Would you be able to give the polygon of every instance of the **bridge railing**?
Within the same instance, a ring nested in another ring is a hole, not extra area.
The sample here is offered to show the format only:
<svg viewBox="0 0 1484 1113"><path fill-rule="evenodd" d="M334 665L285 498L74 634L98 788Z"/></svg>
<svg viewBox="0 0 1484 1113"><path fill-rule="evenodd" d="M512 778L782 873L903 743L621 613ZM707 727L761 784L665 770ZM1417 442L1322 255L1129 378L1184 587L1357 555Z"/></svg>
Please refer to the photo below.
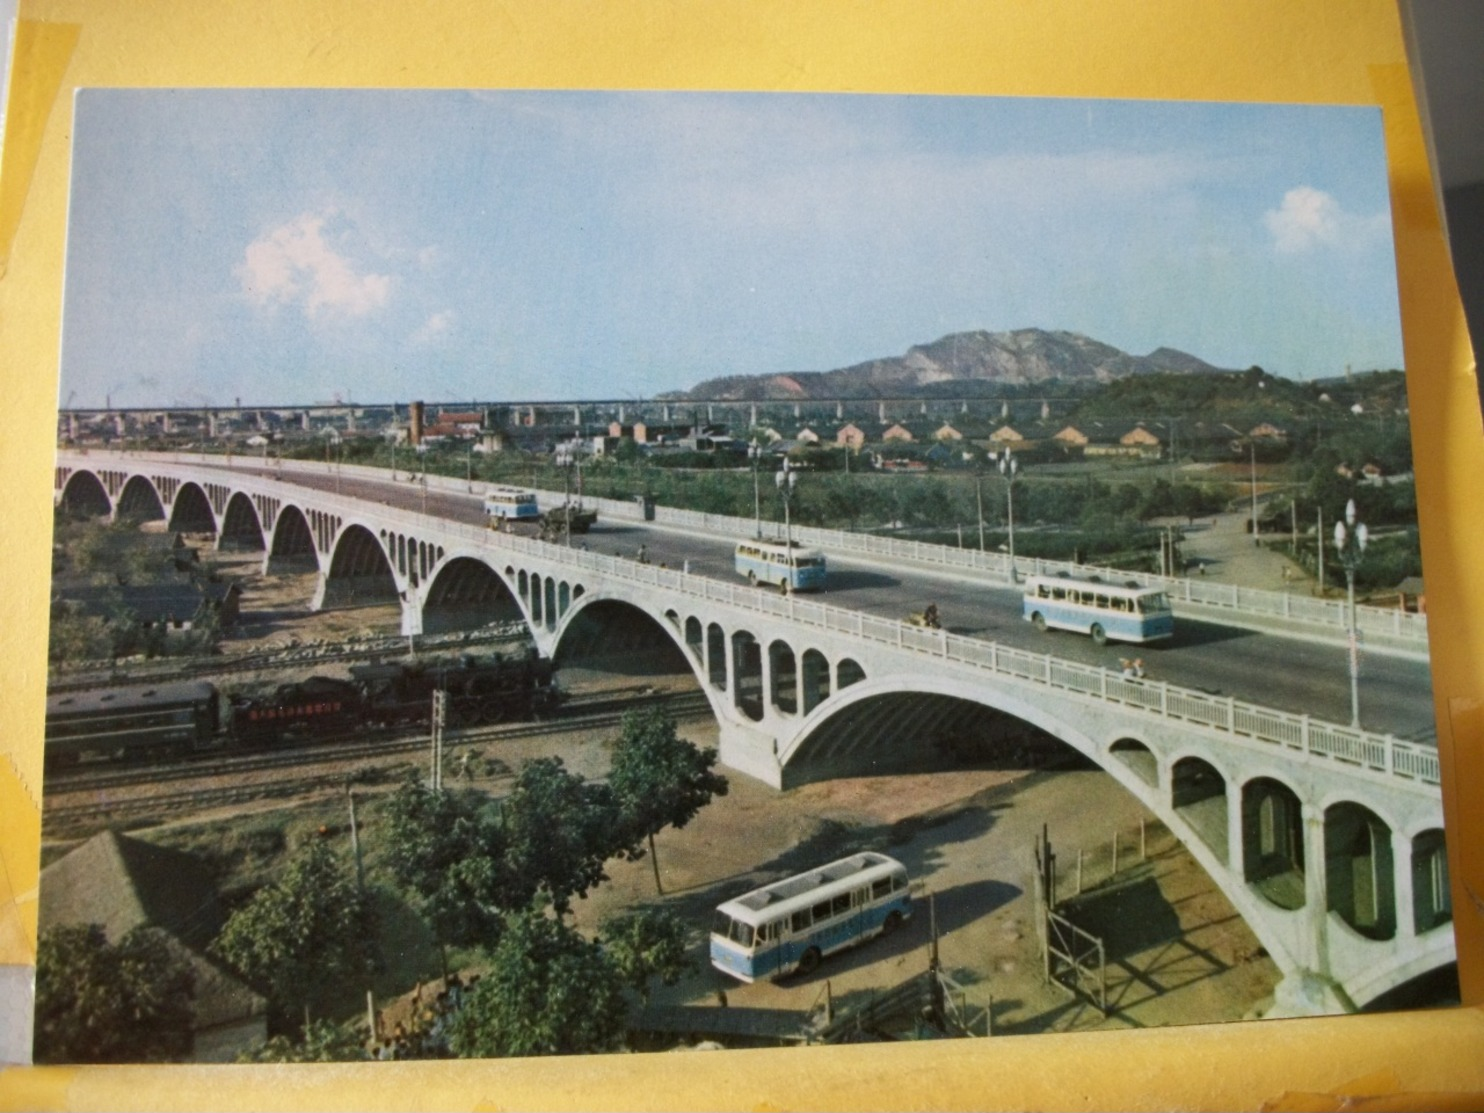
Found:
<svg viewBox="0 0 1484 1113"><path fill-rule="evenodd" d="M1261 589L1039 558L1015 557L1017 575L1054 575L1061 572L1162 587L1177 606L1182 602L1244 614L1332 628L1338 632L1348 629L1347 603L1340 600L1326 600ZM902 560L1009 580L1011 558L1006 554L861 533L797 526L791 531L796 541L830 552L860 555L889 560ZM1425 645L1427 634L1426 615L1396 609L1361 605L1356 608L1356 627L1362 634L1383 635ZM754 535L757 523L751 519L656 507L655 521L740 538ZM765 523L764 534L779 540L784 532L778 523Z"/></svg>
<svg viewBox="0 0 1484 1113"><path fill-rule="evenodd" d="M1440 785L1440 763L1436 749L1395 738L1159 682L1125 677L1108 670L940 630L930 630L793 595L782 595L573 547L500 532L317 490L313 495L316 506L358 519L373 509L380 524L464 542L467 546L520 553L543 561L591 571L672 594L705 599L872 642L913 651L1039 685L1137 709L1167 719L1193 723L1240 738L1422 784ZM238 475L238 486L281 497L284 489L271 479Z"/></svg>
<svg viewBox="0 0 1484 1113"><path fill-rule="evenodd" d="M1170 577L1041 558L1017 557L1014 563L1019 576L1074 573L1161 587L1168 592L1177 609L1183 603L1242 615L1320 627L1341 633L1348 629L1348 608L1346 602L1182 577ZM1010 558L1005 554L870 534L795 525L791 533L799 542L839 554L852 554L885 561L903 561L1005 580L1010 579ZM751 537L760 527L768 537L782 538L782 523L723 515L658 506L652 512L657 523L737 538ZM1384 637L1426 648L1427 615L1395 608L1360 605L1356 609L1356 626L1361 636ZM585 496L584 503L599 510L600 518L638 521L644 513L635 502ZM176 462L194 461L221 468L224 457L178 453L137 453L128 458ZM455 477L427 476L429 486L450 491L481 490L484 485ZM324 473L343 466L314 461L283 461L284 469ZM385 469L343 464L344 473L374 478L385 474ZM565 493L535 489L544 506L561 502ZM118 453L96 453L104 458Z"/></svg>
<svg viewBox="0 0 1484 1113"><path fill-rule="evenodd" d="M451 528L473 544L502 548L652 588L665 594L703 599L880 644L914 651L995 674L1193 724L1316 759L1335 762L1426 785L1440 784L1440 764L1435 748L1342 725L1146 679L1129 678L1106 669L939 630L932 630L792 595L783 595L599 553L455 524Z"/></svg>

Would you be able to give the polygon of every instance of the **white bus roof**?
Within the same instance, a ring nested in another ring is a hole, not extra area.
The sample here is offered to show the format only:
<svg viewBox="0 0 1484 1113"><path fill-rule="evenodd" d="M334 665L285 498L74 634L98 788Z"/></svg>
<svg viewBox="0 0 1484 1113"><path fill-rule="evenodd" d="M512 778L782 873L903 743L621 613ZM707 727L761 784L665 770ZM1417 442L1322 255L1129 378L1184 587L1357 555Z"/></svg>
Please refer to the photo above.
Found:
<svg viewBox="0 0 1484 1113"><path fill-rule="evenodd" d="M779 540L767 540L745 539L737 542L736 550L752 549L773 552L786 552L791 549L795 556L804 557L809 557L821 555L820 550L806 546L796 541L789 543Z"/></svg>
<svg viewBox="0 0 1484 1113"><path fill-rule="evenodd" d="M1167 593L1167 588L1158 585L1150 586L1140 584L1136 581L1115 582L1089 577L1080 577L1056 575L1033 575L1025 578L1025 590L1028 595L1039 585L1044 584L1052 586L1075 587L1124 596L1134 596Z"/></svg>
<svg viewBox="0 0 1484 1113"><path fill-rule="evenodd" d="M819 901L897 872L905 873L905 867L893 858L876 852L862 852L756 889L719 905L717 910L744 922L755 923L810 906Z"/></svg>
<svg viewBox="0 0 1484 1113"><path fill-rule="evenodd" d="M505 498L520 497L535 498L534 492L508 487L491 487L486 490L486 498Z"/></svg>

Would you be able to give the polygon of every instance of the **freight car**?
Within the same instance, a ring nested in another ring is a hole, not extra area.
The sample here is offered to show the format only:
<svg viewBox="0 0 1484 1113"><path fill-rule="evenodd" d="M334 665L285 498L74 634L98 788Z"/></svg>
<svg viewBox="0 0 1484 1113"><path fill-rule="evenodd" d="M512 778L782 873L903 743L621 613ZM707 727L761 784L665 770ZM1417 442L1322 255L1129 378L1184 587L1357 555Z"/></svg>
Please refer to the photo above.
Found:
<svg viewBox="0 0 1484 1113"><path fill-rule="evenodd" d="M559 699L551 661L531 657L461 657L452 660L375 664L352 667L350 680L318 676L279 687L263 697L223 693L209 682L189 681L84 693L66 692L48 697L45 760L50 769L89 760L149 760L209 749L258 748L290 738L329 738L380 725L411 725L431 720L434 691L449 693L447 724L455 726L531 717L555 709Z"/></svg>

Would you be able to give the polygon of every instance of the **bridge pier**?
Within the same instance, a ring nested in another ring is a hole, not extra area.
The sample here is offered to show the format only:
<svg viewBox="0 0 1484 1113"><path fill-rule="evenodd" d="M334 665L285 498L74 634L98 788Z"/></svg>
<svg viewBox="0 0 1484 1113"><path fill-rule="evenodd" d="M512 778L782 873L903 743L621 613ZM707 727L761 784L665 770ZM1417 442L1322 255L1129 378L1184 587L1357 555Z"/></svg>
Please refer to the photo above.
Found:
<svg viewBox="0 0 1484 1113"><path fill-rule="evenodd" d="M778 754L778 741L771 733L733 721L730 717L724 717L720 722L718 753L720 763L730 769L750 776L775 789L783 789L783 773Z"/></svg>

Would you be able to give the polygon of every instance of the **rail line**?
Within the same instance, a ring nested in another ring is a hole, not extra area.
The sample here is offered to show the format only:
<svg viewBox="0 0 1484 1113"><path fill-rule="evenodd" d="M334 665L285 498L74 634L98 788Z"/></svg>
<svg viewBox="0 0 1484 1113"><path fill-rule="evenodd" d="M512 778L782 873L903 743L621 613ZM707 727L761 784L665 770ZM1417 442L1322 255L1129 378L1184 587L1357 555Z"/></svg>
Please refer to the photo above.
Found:
<svg viewBox="0 0 1484 1113"><path fill-rule="evenodd" d="M319 742L268 752L225 755L213 753L169 765L75 772L49 785L44 801L43 825L54 828L79 824L88 820L140 812L177 812L187 808L207 808L302 793L306 784L324 779L308 770L326 764L378 760L426 752L430 743L427 729L417 732L404 732L367 742ZM581 713L539 721L449 730L445 737L450 758L455 748L585 731L606 731L618 727L626 711L655 702L664 702L680 722L701 717L709 710L704 692L693 692L617 695L611 691L592 701ZM109 792L159 785L179 785L215 778L268 774L277 771L293 774L283 779L214 786L196 785L121 797L108 797ZM64 803L67 796L86 797L86 802Z"/></svg>

